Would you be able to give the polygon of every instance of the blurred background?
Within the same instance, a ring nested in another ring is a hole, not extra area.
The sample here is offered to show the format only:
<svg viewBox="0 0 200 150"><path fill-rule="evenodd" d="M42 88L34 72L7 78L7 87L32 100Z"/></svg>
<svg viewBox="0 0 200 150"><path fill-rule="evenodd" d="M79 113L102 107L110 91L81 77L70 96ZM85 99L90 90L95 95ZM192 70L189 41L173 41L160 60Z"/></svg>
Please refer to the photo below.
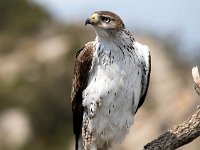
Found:
<svg viewBox="0 0 200 150"><path fill-rule="evenodd" d="M135 118L135 123L125 140L116 148L122 150L139 150L148 142L152 140L175 124L179 123L187 119L195 110L200 101L193 88L193 83L191 73L192 66L200 66L200 1L182 0L149 1L143 0L136 0L129 2L98 0L86 0L88 1L68 0L0 0L0 150L72 150L74 145L72 129L72 117L70 100L71 84L73 73L74 55L85 43L94 39L95 34L91 26L84 27L85 19L95 11L100 10L109 10L115 12L123 19L126 26L134 35L136 40L149 46L151 50L152 60L152 70L151 81L147 99L144 105L138 112ZM200 145L200 138L181 148L181 150L198 150Z"/></svg>

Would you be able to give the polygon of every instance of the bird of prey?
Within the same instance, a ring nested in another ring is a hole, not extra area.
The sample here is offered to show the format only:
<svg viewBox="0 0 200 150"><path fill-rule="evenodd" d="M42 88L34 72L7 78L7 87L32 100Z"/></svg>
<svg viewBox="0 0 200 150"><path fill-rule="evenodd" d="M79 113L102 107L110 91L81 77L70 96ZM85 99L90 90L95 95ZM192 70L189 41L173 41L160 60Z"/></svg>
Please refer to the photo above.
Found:
<svg viewBox="0 0 200 150"><path fill-rule="evenodd" d="M109 11L96 11L86 20L85 25L89 24L94 27L96 34L96 38L94 41L86 43L76 54L74 73L74 80L73 78L71 97L72 101L73 123L76 144L75 145L75 150L103 150L112 149L124 139L134 121L134 117L139 107L140 108L144 101L148 90L151 66L151 62L150 53L148 47L137 42L135 40L133 36L125 27L124 23L118 15Z"/></svg>

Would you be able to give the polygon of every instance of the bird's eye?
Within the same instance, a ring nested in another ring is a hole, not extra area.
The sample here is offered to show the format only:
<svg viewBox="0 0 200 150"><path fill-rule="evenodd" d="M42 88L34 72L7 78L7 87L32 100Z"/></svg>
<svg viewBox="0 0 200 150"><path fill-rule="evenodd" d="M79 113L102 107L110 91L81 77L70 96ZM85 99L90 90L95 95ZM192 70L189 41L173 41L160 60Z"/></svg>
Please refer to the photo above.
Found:
<svg viewBox="0 0 200 150"><path fill-rule="evenodd" d="M106 17L102 17L102 21L103 21L107 23L108 23L112 20L110 18Z"/></svg>

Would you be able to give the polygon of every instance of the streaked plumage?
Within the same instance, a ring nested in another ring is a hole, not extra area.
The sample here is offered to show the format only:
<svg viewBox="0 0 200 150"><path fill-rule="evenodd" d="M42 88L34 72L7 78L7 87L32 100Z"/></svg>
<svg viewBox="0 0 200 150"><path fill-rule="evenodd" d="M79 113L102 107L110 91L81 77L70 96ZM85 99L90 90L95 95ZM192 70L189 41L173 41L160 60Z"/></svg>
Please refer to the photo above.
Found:
<svg viewBox="0 0 200 150"><path fill-rule="evenodd" d="M134 120L134 116L138 109L143 103L146 96L149 83L150 71L151 66L150 61L150 53L148 47L141 44L135 41L132 34L126 30L122 20L114 13L106 11L100 11L94 13L90 18L86 20L86 24L91 24L95 29L97 36L95 40L86 44L82 49L77 52L76 56L74 72L74 77L72 85L72 91L71 95L72 101L73 121L74 127L74 133L76 137L76 150L88 149L87 150L111 149L123 140Z"/></svg>

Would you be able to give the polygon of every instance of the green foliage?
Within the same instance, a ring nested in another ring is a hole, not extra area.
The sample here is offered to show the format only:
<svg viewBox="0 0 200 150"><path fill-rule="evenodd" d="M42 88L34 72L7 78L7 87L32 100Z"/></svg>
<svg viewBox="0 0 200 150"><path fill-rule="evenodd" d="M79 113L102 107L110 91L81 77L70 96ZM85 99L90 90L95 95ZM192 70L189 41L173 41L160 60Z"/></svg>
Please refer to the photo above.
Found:
<svg viewBox="0 0 200 150"><path fill-rule="evenodd" d="M4 32L3 33L7 32L13 34L26 34L33 33L37 30L38 30L42 22L44 22L44 20L48 20L49 18L48 14L40 7L26 0L1 0L0 3L0 22L1 20L0 27L0 32Z"/></svg>

